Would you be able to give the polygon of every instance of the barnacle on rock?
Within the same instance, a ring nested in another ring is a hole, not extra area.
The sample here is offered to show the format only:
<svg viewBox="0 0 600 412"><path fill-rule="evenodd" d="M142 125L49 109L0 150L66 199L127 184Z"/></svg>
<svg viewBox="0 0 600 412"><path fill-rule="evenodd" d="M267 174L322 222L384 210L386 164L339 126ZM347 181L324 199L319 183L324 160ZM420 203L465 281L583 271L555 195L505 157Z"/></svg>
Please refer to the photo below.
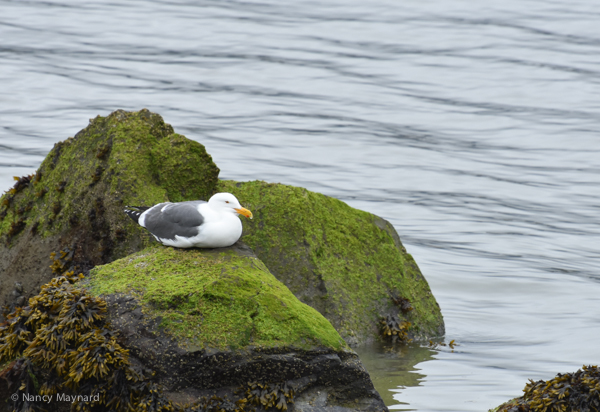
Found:
<svg viewBox="0 0 600 412"><path fill-rule="evenodd" d="M386 318L381 320L381 335L386 339L391 338L392 342L395 342L399 340L403 342L410 342L407 332L411 325L411 323L407 321L400 322L395 316L391 315L387 315Z"/></svg>
<svg viewBox="0 0 600 412"><path fill-rule="evenodd" d="M36 197L40 198L44 196L48 191L48 188L46 187L42 187L41 189L36 192Z"/></svg>
<svg viewBox="0 0 600 412"><path fill-rule="evenodd" d="M101 166L97 166L97 167L94 172L91 176L92 177L92 181L91 185L92 185L98 181L99 181L101 176L104 171L104 168Z"/></svg>
<svg viewBox="0 0 600 412"><path fill-rule="evenodd" d="M33 205L33 201L32 203L31 201L26 204L19 207L15 210L16 214L20 216L28 212L32 209Z"/></svg>
<svg viewBox="0 0 600 412"><path fill-rule="evenodd" d="M99 215L102 216L105 212L104 202L102 198L101 197L97 197L94 203Z"/></svg>
<svg viewBox="0 0 600 412"><path fill-rule="evenodd" d="M53 202L52 209L54 215L57 215L60 211L62 207L60 202L56 201L57 202Z"/></svg>
<svg viewBox="0 0 600 412"><path fill-rule="evenodd" d="M203 397L199 399L191 405L187 404L175 410L183 412L253 412L256 410L252 407L247 407L248 400L244 398L238 400L234 402L230 400L226 397L224 398L214 395L210 397Z"/></svg>
<svg viewBox="0 0 600 412"><path fill-rule="evenodd" d="M77 214L74 213L70 215L69 219L69 223L72 227L76 226L79 222L79 218Z"/></svg>
<svg viewBox="0 0 600 412"><path fill-rule="evenodd" d="M26 226L25 220L21 217L18 221L12 222L9 230L7 234L8 239L9 241L15 236L23 230Z"/></svg>
<svg viewBox="0 0 600 412"><path fill-rule="evenodd" d="M125 239L126 235L126 231L124 229L120 228L119 228L115 230L115 237L117 240L121 240Z"/></svg>
<svg viewBox="0 0 600 412"><path fill-rule="evenodd" d="M294 389L289 387L285 382L276 384L270 383L262 383L254 382L252 383L248 383L248 387L246 391L246 398L251 403L258 406L259 405L266 409L271 408L276 408L281 411L286 411L288 408L288 403L293 403L294 395Z"/></svg>
<svg viewBox="0 0 600 412"><path fill-rule="evenodd" d="M107 145L104 145L98 148L96 155L97 158L100 159L104 159L109 152L110 151L110 147L107 143Z"/></svg>
<svg viewBox="0 0 600 412"><path fill-rule="evenodd" d="M409 299L399 296L395 294L391 294L391 298L394 304L399 307L401 311L405 314L413 310L413 307Z"/></svg>
<svg viewBox="0 0 600 412"><path fill-rule="evenodd" d="M67 182L68 181L64 180L55 185L55 189L60 193L62 193L64 190L66 186Z"/></svg>

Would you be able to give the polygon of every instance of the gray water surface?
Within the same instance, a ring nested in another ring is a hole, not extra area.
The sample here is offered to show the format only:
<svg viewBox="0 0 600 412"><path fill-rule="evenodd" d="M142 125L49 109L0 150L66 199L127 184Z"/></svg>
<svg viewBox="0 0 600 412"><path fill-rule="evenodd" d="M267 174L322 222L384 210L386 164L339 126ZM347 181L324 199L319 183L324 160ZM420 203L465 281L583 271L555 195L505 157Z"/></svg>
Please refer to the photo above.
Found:
<svg viewBox="0 0 600 412"><path fill-rule="evenodd" d="M546 379L599 361L600 231L598 198L600 179L600 3L595 1L512 0L477 2L453 0L411 1L372 0L368 1L125 1L0 1L0 188L9 189L13 177L34 172L54 143L72 136L98 114L105 116L116 109L137 110L145 107L162 115L180 133L205 145L227 179L281 182L321 192L391 220L427 278L445 316L448 341L455 340L459 346L430 349L414 345L394 349L366 348L359 350L385 400L392 408L424 411L483 411L519 394L529 378Z"/></svg>

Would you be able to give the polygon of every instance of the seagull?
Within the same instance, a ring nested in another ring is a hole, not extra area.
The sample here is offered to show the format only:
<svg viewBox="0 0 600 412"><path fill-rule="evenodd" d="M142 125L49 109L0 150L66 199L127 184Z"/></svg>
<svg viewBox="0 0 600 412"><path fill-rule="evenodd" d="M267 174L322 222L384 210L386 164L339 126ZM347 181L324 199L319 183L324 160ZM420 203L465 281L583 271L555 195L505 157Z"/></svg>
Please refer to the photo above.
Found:
<svg viewBox="0 0 600 412"><path fill-rule="evenodd" d="M151 207L137 206L126 206L124 212L134 221L146 229L163 245L179 248L217 248L231 246L239 239L242 233L242 224L238 216L240 214L252 219L253 215L251 211L242 207L236 197L230 193L217 193L210 198L208 202L199 200L174 203L168 202L158 204Z"/></svg>

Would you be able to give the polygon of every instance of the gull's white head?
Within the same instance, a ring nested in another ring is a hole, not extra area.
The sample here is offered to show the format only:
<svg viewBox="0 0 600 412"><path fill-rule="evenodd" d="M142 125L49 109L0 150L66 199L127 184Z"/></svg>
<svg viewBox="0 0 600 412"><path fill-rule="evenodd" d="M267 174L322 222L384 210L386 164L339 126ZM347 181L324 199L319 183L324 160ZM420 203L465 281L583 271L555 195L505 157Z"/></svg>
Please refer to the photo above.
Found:
<svg viewBox="0 0 600 412"><path fill-rule="evenodd" d="M222 193L218 193L214 195L210 198L208 202L211 207L218 210L222 211L231 210L231 211L245 216L251 219L253 216L251 211L242 207L237 199L233 194L224 192Z"/></svg>

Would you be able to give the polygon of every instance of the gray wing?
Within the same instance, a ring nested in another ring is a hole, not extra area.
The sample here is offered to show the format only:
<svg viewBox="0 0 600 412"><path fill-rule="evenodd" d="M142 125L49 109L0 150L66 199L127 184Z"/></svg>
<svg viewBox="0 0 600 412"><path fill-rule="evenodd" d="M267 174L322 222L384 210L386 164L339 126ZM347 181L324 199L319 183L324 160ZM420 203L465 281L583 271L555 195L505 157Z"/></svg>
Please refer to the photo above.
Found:
<svg viewBox="0 0 600 412"><path fill-rule="evenodd" d="M144 226L156 237L164 239L175 239L176 235L184 237L192 237L199 234L198 226L202 225L204 221L204 217L197 210L198 205L206 202L202 201L187 201L189 202L171 203L162 203L154 206L145 213Z"/></svg>

